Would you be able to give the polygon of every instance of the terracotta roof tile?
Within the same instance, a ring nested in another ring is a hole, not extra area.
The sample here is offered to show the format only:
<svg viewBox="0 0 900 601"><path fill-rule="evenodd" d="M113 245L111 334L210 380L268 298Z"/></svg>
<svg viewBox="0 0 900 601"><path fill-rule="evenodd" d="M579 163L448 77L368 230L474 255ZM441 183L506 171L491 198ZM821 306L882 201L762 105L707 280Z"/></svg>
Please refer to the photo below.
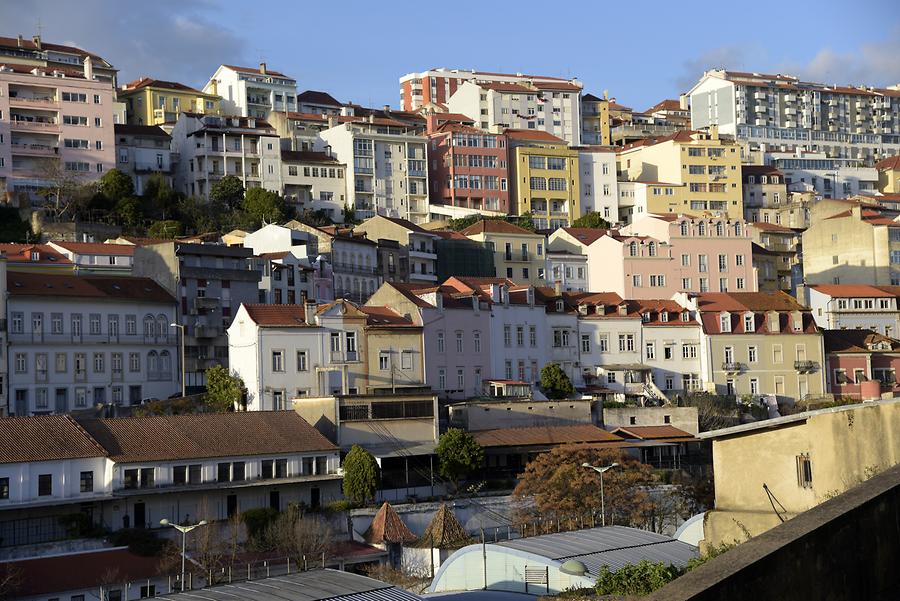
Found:
<svg viewBox="0 0 900 601"><path fill-rule="evenodd" d="M875 167L879 170L900 170L900 155L896 155L881 160L876 163Z"/></svg>
<svg viewBox="0 0 900 601"><path fill-rule="evenodd" d="M809 288L821 293L832 297L885 298L897 296L896 294L889 292L879 287L862 284L819 284L817 285L810 285Z"/></svg>
<svg viewBox="0 0 900 601"><path fill-rule="evenodd" d="M615 435L594 425L584 424L582 425L510 428L473 432L472 434L482 447L530 446L545 445L556 445L574 443L622 442L621 437Z"/></svg>
<svg viewBox="0 0 900 601"><path fill-rule="evenodd" d="M365 541L370 544L389 543L411 543L417 540L416 536L411 532L394 509L388 502L384 502L376 514L371 524L363 536Z"/></svg>
<svg viewBox="0 0 900 601"><path fill-rule="evenodd" d="M693 435L674 426L670 425L661 425L659 426L629 426L616 428L613 433L627 439L651 440L660 439L677 439L681 438L694 439Z"/></svg>
<svg viewBox="0 0 900 601"><path fill-rule="evenodd" d="M509 129L503 130L509 139L518 140L523 140L542 141L560 144L568 144L565 140L545 131L536 129Z"/></svg>
<svg viewBox="0 0 900 601"><path fill-rule="evenodd" d="M471 538L450 508L446 503L441 503L425 530L414 546L422 548L456 549L466 545Z"/></svg>
<svg viewBox="0 0 900 601"><path fill-rule="evenodd" d="M408 318L401 315L391 308L384 306L362 306L358 309L367 315L367 326L372 327L384 327L388 328L399 327L405 327L416 328L420 327L415 324Z"/></svg>
<svg viewBox="0 0 900 601"><path fill-rule="evenodd" d="M46 244L0 243L0 252L6 256L9 265L20 263L45 264L72 264L70 260L63 255L57 250ZM38 252L38 260L32 260L32 252Z"/></svg>
<svg viewBox="0 0 900 601"><path fill-rule="evenodd" d="M211 96L210 94L206 94L189 86L176 82L155 79L147 77L140 77L142 78L124 84L123 91L127 92L147 87L169 89L192 93L207 96Z"/></svg>
<svg viewBox="0 0 900 601"><path fill-rule="evenodd" d="M823 330L825 353L859 353L892 352L900 351L900 341L880 334L872 330L866 329L848 329L844 330ZM871 350L868 345L885 342L889 344L889 350Z"/></svg>
<svg viewBox="0 0 900 601"><path fill-rule="evenodd" d="M51 241L52 244L77 254L132 256L134 253L134 246L128 245L101 243L59 241Z"/></svg>
<svg viewBox="0 0 900 601"><path fill-rule="evenodd" d="M260 304L242 304L249 316L258 326L265 327L316 327L310 326L305 322L305 309L302 304L282 305Z"/></svg>
<svg viewBox="0 0 900 601"><path fill-rule="evenodd" d="M531 231L513 224L501 219L483 219L459 232L466 236L470 236L485 233L516 234L517 235L539 235Z"/></svg>
<svg viewBox="0 0 900 601"><path fill-rule="evenodd" d="M67 274L50 274L8 271L7 276L7 291L12 296L63 296L68 297L125 300L159 303L175 303L175 298L157 283L149 278L101 276L79 276Z"/></svg>
<svg viewBox="0 0 900 601"><path fill-rule="evenodd" d="M340 107L344 105L326 92L311 90L306 90L298 95L297 99L298 104L302 103L324 105L329 106Z"/></svg>
<svg viewBox="0 0 900 601"><path fill-rule="evenodd" d="M0 418L0 463L30 462L97 457L106 457L107 453L74 419L66 415L46 415L42 416Z"/></svg>
<svg viewBox="0 0 900 601"><path fill-rule="evenodd" d="M244 67L225 64L221 65L234 71L252 73L259 74L263 73L257 68ZM284 77L290 79L292 79L282 73L274 70L267 69L265 75L270 75L278 77Z"/></svg>
<svg viewBox="0 0 900 601"><path fill-rule="evenodd" d="M340 165L344 165L335 157L330 155L325 152L307 151L301 151L281 150L281 159L285 162L300 162L323 163L330 163L335 166Z"/></svg>
<svg viewBox="0 0 900 601"><path fill-rule="evenodd" d="M596 228L570 227L562 228L562 230L580 242L588 246L592 244L607 234L610 230Z"/></svg>

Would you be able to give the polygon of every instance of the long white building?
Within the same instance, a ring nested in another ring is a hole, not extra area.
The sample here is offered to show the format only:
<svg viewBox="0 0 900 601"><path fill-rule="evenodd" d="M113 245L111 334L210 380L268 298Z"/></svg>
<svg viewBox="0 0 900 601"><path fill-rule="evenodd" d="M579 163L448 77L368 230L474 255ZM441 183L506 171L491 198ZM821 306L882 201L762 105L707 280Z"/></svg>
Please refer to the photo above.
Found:
<svg viewBox="0 0 900 601"><path fill-rule="evenodd" d="M203 89L205 93L222 96L222 113L265 119L273 112L297 111L297 84L296 80L280 72L268 69L266 63L262 62L255 68L227 65L220 65Z"/></svg>

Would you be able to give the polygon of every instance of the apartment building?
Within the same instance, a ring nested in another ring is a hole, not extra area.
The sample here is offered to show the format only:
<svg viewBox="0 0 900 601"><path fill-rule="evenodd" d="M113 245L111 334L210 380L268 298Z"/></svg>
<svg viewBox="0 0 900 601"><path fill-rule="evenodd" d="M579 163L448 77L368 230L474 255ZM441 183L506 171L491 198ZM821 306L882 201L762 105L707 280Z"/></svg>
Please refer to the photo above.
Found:
<svg viewBox="0 0 900 601"><path fill-rule="evenodd" d="M186 385L189 392L205 386L205 370L215 365L228 365L228 343L226 331L241 304L256 302L259 296L260 272L256 270L249 249L221 245L170 241L141 246L134 249L133 276L152 278L178 301L176 319L169 321L181 327L169 327L170 332L184 337Z"/></svg>
<svg viewBox="0 0 900 601"><path fill-rule="evenodd" d="M461 234L474 241L486 244L493 252L494 273L499 277L523 284L540 285L544 284L546 264L544 235L530 231L500 219L484 219L460 231Z"/></svg>
<svg viewBox="0 0 900 601"><path fill-rule="evenodd" d="M0 243L0 255L2 255L9 270L35 273L62 274L70 274L74 272L74 263L66 256L48 244L8 243Z"/></svg>
<svg viewBox="0 0 900 601"><path fill-rule="evenodd" d="M174 169L171 148L171 136L158 126L115 124L116 154L116 168L133 178L135 195L144 195L148 180L154 174L161 174L169 185L173 185L172 176Z"/></svg>
<svg viewBox="0 0 900 601"><path fill-rule="evenodd" d="M169 325L175 318L175 298L155 282L145 278L37 274L11 271L7 273L9 329L9 373L7 385L10 391L8 413L19 416L66 412L109 404L137 404L148 398L166 398L180 391L177 335Z"/></svg>
<svg viewBox="0 0 900 601"><path fill-rule="evenodd" d="M323 278L321 271L330 269L325 260L307 255L307 237L304 233L276 224L269 224L244 236L241 246L252 251L254 257L250 260L255 263L260 275L258 302L273 304L292 304L301 303L304 298L326 301L333 299L333 281L331 277Z"/></svg>
<svg viewBox="0 0 900 601"><path fill-rule="evenodd" d="M684 199L687 195L687 186L683 184L677 184L657 182L617 181L618 197L618 211L620 223L629 224L650 214L664 214L681 213L684 205Z"/></svg>
<svg viewBox="0 0 900 601"><path fill-rule="evenodd" d="M817 328L811 312L792 297L780 292L756 292L702 293L696 296L679 293L675 300L688 309L697 312L702 328L700 350L704 373L702 378L711 392L732 396L773 394L781 401L796 401L825 394L824 353L822 334Z"/></svg>
<svg viewBox="0 0 900 601"><path fill-rule="evenodd" d="M238 176L245 188L261 187L278 193L282 193L282 169L280 157L280 141L273 128L266 122L254 117L243 117L204 115L192 113L181 113L172 131L172 151L178 154L177 168L175 172L175 189L186 195L208 199L212 187L226 175Z"/></svg>
<svg viewBox="0 0 900 601"><path fill-rule="evenodd" d="M566 145L565 141L550 134L528 130L506 130L510 146L511 176L511 204L516 214L530 213L536 229L543 230L569 226L583 214L581 190L580 161L579 151Z"/></svg>
<svg viewBox="0 0 900 601"><path fill-rule="evenodd" d="M758 288L762 290L782 290L790 294L796 291L797 286L803 282L802 261L800 247L801 233L792 229L772 223L759 222L748 224L748 228L753 240L753 247L754 267L756 267L757 257L761 255L767 257L770 262L769 272L764 275L757 270ZM763 286L762 281L767 281L767 287Z"/></svg>
<svg viewBox="0 0 900 601"><path fill-rule="evenodd" d="M9 363L5 355L8 350L8 323L6 327L0 328L0 356L0 417L5 417L8 413L8 377ZM8 319L7 305L7 260L3 252L0 250L0 315L4 316L5 321Z"/></svg>
<svg viewBox="0 0 900 601"><path fill-rule="evenodd" d="M878 173L878 181L877 190L882 194L896 194L900 193L900 156L896 155L880 160L875 166Z"/></svg>
<svg viewBox="0 0 900 601"><path fill-rule="evenodd" d="M39 67L49 71L71 68L81 68L86 58L91 57L95 79L109 84L116 88L116 80L117 70L109 62L95 54L77 47L45 42L39 34L28 39L19 34L16 38L6 37L0 37L0 51L3 55L4 63L14 65L28 65L32 68Z"/></svg>
<svg viewBox="0 0 900 601"><path fill-rule="evenodd" d="M80 275L131 275L134 246L128 245L86 242L51 241L47 245L70 261L74 267L73 273Z"/></svg>
<svg viewBox="0 0 900 601"><path fill-rule="evenodd" d="M285 150L281 149L281 176L283 184L283 194L286 201L294 206L297 211L322 211L334 222L340 223L345 220L344 210L347 206L346 165L327 153L322 152Z"/></svg>
<svg viewBox="0 0 900 601"><path fill-rule="evenodd" d="M829 392L836 396L864 401L870 401L896 397L900 390L900 385L897 380L897 372L900 368L900 341L872 330L859 328L855 329L825 330L823 334L826 357L826 375Z"/></svg>
<svg viewBox="0 0 900 601"><path fill-rule="evenodd" d="M139 126L156 126L175 123L182 112L217 115L221 114L221 98L217 95L205 93L180 83L146 77L142 77L137 80L124 84L118 91L118 100L126 104L127 124Z"/></svg>
<svg viewBox="0 0 900 601"><path fill-rule="evenodd" d="M616 154L614 149L608 146L581 146L577 147L579 159L580 198L580 210L582 214L596 212L612 225L619 221L617 177L616 164Z"/></svg>
<svg viewBox="0 0 900 601"><path fill-rule="evenodd" d="M803 273L807 284L849 284L900 285L900 222L896 221L898 211L870 205L865 206L854 203L843 211L821 219L813 219L809 228L802 233L803 256Z"/></svg>
<svg viewBox="0 0 900 601"><path fill-rule="evenodd" d="M204 87L203 92L208 95L221 97L221 109L223 114L266 120L273 112L282 112L297 111L297 84L296 80L280 72L268 69L266 62L261 62L257 68L228 65L220 65Z"/></svg>
<svg viewBox="0 0 900 601"><path fill-rule="evenodd" d="M355 228L355 232L361 232L369 239L379 243L395 241L406 250L405 254L408 261L408 280L397 280L432 285L437 284L437 256L435 246L439 236L407 220L377 215L368 219ZM392 279L390 265L379 264L379 270L386 281Z"/></svg>
<svg viewBox="0 0 900 601"><path fill-rule="evenodd" d="M834 198L846 198L859 194L873 194L877 191L878 179L878 170L871 166L866 166L863 160L858 158L829 157L823 152L811 152L800 148L792 152L767 152L765 160L783 172L789 192L805 192L812 193L819 197Z"/></svg>
<svg viewBox="0 0 900 601"><path fill-rule="evenodd" d="M357 218L365 219L376 214L402 218L417 223L425 222L429 217L428 196L428 172L425 140L415 133L415 128L397 119L370 116L352 118L340 124L332 117L333 126L319 133L315 146L316 151L330 151L336 158L347 166L347 182L348 204L353 207Z"/></svg>
<svg viewBox="0 0 900 601"><path fill-rule="evenodd" d="M744 214L745 219L752 222L781 223L781 209L789 203L789 197L784 173L774 166L770 165L752 165L742 164L741 169Z"/></svg>
<svg viewBox="0 0 900 601"><path fill-rule="evenodd" d="M489 301L475 292L460 292L445 286L424 288L420 285L385 282L369 300L370 304L390 307L402 315L409 315L414 323L422 327L425 368L425 381L441 399L466 399L482 394L483 381L492 376L485 371L491 363L491 311Z"/></svg>
<svg viewBox="0 0 900 601"><path fill-rule="evenodd" d="M6 494L0 502L0 525L5 547L54 542L70 538L63 517L85 512L89 524L115 531L126 527L157 529L163 517L174 523L195 523L200 520L221 521L250 509L270 507L281 511L294 502L316 507L340 497L339 450L295 413L249 412L106 419L74 419L69 416L16 417L0 421L3 445L0 455L0 481Z"/></svg>
<svg viewBox="0 0 900 601"><path fill-rule="evenodd" d="M898 299L900 288L893 286L878 286L862 284L818 284L805 287L806 301L811 310L817 325L822 329L833 330L861 329L876 332L888 337L895 337L900 330L900 305Z"/></svg>
<svg viewBox="0 0 900 601"><path fill-rule="evenodd" d="M607 145L611 144L610 129L609 101L606 95L602 99L589 93L583 95L581 101L582 127L582 144L589 145Z"/></svg>
<svg viewBox="0 0 900 601"><path fill-rule="evenodd" d="M738 145L732 139L720 137L718 129L713 125L708 131L681 131L664 137L644 139L625 146L618 152L618 168L621 180L643 182L660 182L685 185L681 206L677 212L698 215L706 212L723 213L729 217L738 219L743 218L741 174L741 155Z"/></svg>
<svg viewBox="0 0 900 601"><path fill-rule="evenodd" d="M697 129L717 124L722 133L734 136L745 147L766 152L792 152L798 149L822 153L829 158L860 159L864 166L871 167L879 159L900 153L900 141L896 137L900 132L900 95L894 88L851 87L800 81L796 76L716 70L708 70L689 92L692 126Z"/></svg>
<svg viewBox="0 0 900 601"><path fill-rule="evenodd" d="M335 115L340 114L344 104L340 102L326 92L311 90L307 90L297 95L298 111L299 113Z"/></svg>
<svg viewBox="0 0 900 601"><path fill-rule="evenodd" d="M107 171L115 166L114 110L115 90L110 79L100 77L94 70L95 56L78 50L85 55L83 60L63 66L54 61L52 66L17 63L15 59L0 63L0 193L20 207L40 206L46 201L39 192L50 185L55 173L63 172L73 180L86 182L98 179ZM96 57L98 65L103 60Z"/></svg>
<svg viewBox="0 0 900 601"><path fill-rule="evenodd" d="M430 212L435 217L462 217L475 214L494 216L510 214L509 178L509 151L506 135L488 132L466 125L446 122L428 134L428 156L430 163Z"/></svg>
<svg viewBox="0 0 900 601"><path fill-rule="evenodd" d="M332 287L334 298L346 298L363 304L381 283L378 270L378 244L361 233L356 233L350 228L341 228L333 226L321 227L312 226L296 221L287 222L286 227L306 234L306 255L319 261L319 257L331 266L333 282Z"/></svg>

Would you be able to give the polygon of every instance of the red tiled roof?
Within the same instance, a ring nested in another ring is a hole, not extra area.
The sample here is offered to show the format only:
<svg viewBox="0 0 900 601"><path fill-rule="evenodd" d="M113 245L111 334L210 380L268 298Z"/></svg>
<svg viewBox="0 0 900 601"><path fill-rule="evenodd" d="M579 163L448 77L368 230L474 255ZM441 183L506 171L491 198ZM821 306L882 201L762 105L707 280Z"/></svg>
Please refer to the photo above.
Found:
<svg viewBox="0 0 900 601"><path fill-rule="evenodd" d="M782 171L776 167L771 165L753 165L741 164L741 171L743 176L750 175L783 175Z"/></svg>
<svg viewBox="0 0 900 601"><path fill-rule="evenodd" d="M77 254L103 255L132 256L134 253L134 246L128 245L101 243L80 242L58 241L51 241L51 243Z"/></svg>
<svg viewBox="0 0 900 601"><path fill-rule="evenodd" d="M480 88L501 92L505 92L534 93L534 90L524 85L510 82L477 82L477 84Z"/></svg>
<svg viewBox="0 0 900 601"><path fill-rule="evenodd" d="M263 73L257 68L244 67L224 64L223 66L232 70L240 72L254 73L259 74ZM284 74L277 71L271 70L267 68L265 75L272 75L278 77L289 77Z"/></svg>
<svg viewBox="0 0 900 601"><path fill-rule="evenodd" d="M50 43L41 40L41 50L53 50L66 53L77 54L83 57L89 56L96 59L106 62L102 57L90 52L77 47ZM19 43L17 38L7 37L0 37L0 46L11 47L19 47ZM29 50L38 50L37 46L32 39L22 39L21 48Z"/></svg>
<svg viewBox="0 0 900 601"><path fill-rule="evenodd" d="M433 308L435 306L416 295L416 291L424 289L429 289L417 284L393 282L385 282L385 284L395 289L408 300L420 308Z"/></svg>
<svg viewBox="0 0 900 601"><path fill-rule="evenodd" d="M843 330L823 330L825 353L861 353L894 352L900 351L900 341L880 334L872 330L866 329L847 329ZM869 345L886 342L890 345L888 350L870 350Z"/></svg>
<svg viewBox="0 0 900 601"><path fill-rule="evenodd" d="M900 170L900 155L896 155L881 160L876 163L875 168L881 170Z"/></svg>
<svg viewBox="0 0 900 601"><path fill-rule="evenodd" d="M408 528L394 509L388 502L384 502L376 514L371 524L363 536L365 541L371 544L388 543L409 543L414 542L417 538Z"/></svg>
<svg viewBox="0 0 900 601"><path fill-rule="evenodd" d="M875 286L862 284L818 284L809 286L809 288L826 295L838 298L850 297L865 298L889 298L897 295Z"/></svg>
<svg viewBox="0 0 900 601"><path fill-rule="evenodd" d="M166 140L170 140L171 136L160 127L156 125L143 125L121 124L114 124L114 131L117 136L130 136L160 138Z"/></svg>
<svg viewBox="0 0 900 601"><path fill-rule="evenodd" d="M147 77L141 77L140 79L124 84L123 89L126 92L148 87L169 89L193 93L200 95L206 95L211 96L211 94L206 94L189 86L176 82L155 79Z"/></svg>
<svg viewBox="0 0 900 601"><path fill-rule="evenodd" d="M469 240L466 236L458 232L451 230L431 230L431 234L432 233L436 235L443 239L448 240Z"/></svg>
<svg viewBox="0 0 900 601"><path fill-rule="evenodd" d="M772 232L795 233L794 230L778 224L762 222L753 222L748 225L757 229Z"/></svg>
<svg viewBox="0 0 900 601"><path fill-rule="evenodd" d="M147 461L168 461L206 458L286 454L337 450L334 445L294 411L254 411L246 412L78 420L80 425L108 451L111 459L119 464Z"/></svg>
<svg viewBox="0 0 900 601"><path fill-rule="evenodd" d="M8 271L7 276L7 291L12 296L44 296L128 300L152 303L176 303L174 297L152 279L139 277L81 276L66 274L48 274Z"/></svg>
<svg viewBox="0 0 900 601"><path fill-rule="evenodd" d="M514 234L517 235L538 235L533 232L508 222L502 219L483 219L469 226L460 232L463 236L470 236L485 233Z"/></svg>
<svg viewBox="0 0 900 601"><path fill-rule="evenodd" d="M98 457L105 457L108 453L73 419L67 415L45 415L41 416L0 418L0 464L5 463L31 462Z"/></svg>
<svg viewBox="0 0 900 601"><path fill-rule="evenodd" d="M410 320L412 319L404 317L391 308L384 306L359 306L359 310L367 315L367 327L379 327L392 328L397 327L420 328Z"/></svg>
<svg viewBox="0 0 900 601"><path fill-rule="evenodd" d="M533 129L514 129L510 128L504 130L504 132L508 138L515 140L523 140L544 141L553 143L566 144L565 140L547 132L542 130Z"/></svg>
<svg viewBox="0 0 900 601"><path fill-rule="evenodd" d="M589 443L622 442L621 438L607 431L589 424L579 425L535 427L513 428L507 428L474 432L472 434L482 447L536 446L557 445L573 443Z"/></svg>
<svg viewBox="0 0 900 601"><path fill-rule="evenodd" d="M670 111L686 111L681 106L679 100L671 99L664 99L646 111L646 113L650 113L659 111L663 110Z"/></svg>
<svg viewBox="0 0 900 601"><path fill-rule="evenodd" d="M284 305L258 304L246 304L242 304L249 316L258 326L265 327L316 327L310 326L305 322L305 309L302 304Z"/></svg>
<svg viewBox="0 0 900 601"><path fill-rule="evenodd" d="M434 233L410 221L402 218L392 217L381 215L376 216L379 218L385 219L412 232L413 232L431 235Z"/></svg>
<svg viewBox="0 0 900 601"><path fill-rule="evenodd" d="M47 596L51 594L89 589L98 589L101 583L112 576L116 582L137 582L157 577L163 568L158 557L151 557L140 556L131 552L126 548L114 548L71 554L56 555L8 562L3 566L12 566L19 574L19 584L10 592L13 597Z"/></svg>
<svg viewBox="0 0 900 601"><path fill-rule="evenodd" d="M534 87L540 90L548 90L571 91L578 92L582 90L582 87L567 81L553 82L548 82L534 81L531 82Z"/></svg>
<svg viewBox="0 0 900 601"><path fill-rule="evenodd" d="M592 244L607 234L609 230L597 228L567 227L563 228L563 231L588 246Z"/></svg>
<svg viewBox="0 0 900 601"><path fill-rule="evenodd" d="M298 104L303 103L314 104L338 107L343 106L341 102L337 101L336 99L326 92L311 90L306 90L298 95L297 100Z"/></svg>
<svg viewBox="0 0 900 601"><path fill-rule="evenodd" d="M336 157L332 156L325 152L307 151L301 151L281 150L281 158L283 162L301 162L324 163L330 163L336 166L343 165Z"/></svg>
<svg viewBox="0 0 900 601"><path fill-rule="evenodd" d="M671 425L661 425L659 426L629 426L616 428L613 433L628 439L650 440L663 439L677 439L681 438L694 439L694 436L689 433Z"/></svg>
<svg viewBox="0 0 900 601"><path fill-rule="evenodd" d="M451 113L434 113L433 116L435 120L439 122L441 121L450 122L454 121L464 123L474 123L475 120L471 118L466 115L459 113Z"/></svg>
<svg viewBox="0 0 900 601"><path fill-rule="evenodd" d="M27 263L36 264L72 264L69 259L47 244L0 243L0 253L5 255L9 264ZM30 257L33 251L39 252L39 259L35 261Z"/></svg>
<svg viewBox="0 0 900 601"><path fill-rule="evenodd" d="M727 311L731 312L754 311L801 311L808 310L794 298L780 290L776 292L763 292L699 293L698 298L698 307L701 312L716 312Z"/></svg>

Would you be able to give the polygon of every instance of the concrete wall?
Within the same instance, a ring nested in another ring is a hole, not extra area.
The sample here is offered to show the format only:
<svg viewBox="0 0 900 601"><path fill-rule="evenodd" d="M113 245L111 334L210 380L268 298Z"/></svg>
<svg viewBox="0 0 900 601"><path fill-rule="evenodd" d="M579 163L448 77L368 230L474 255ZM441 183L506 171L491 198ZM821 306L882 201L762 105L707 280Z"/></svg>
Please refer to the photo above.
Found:
<svg viewBox="0 0 900 601"><path fill-rule="evenodd" d="M638 426L656 426L668 424L694 435L699 432L698 421L698 411L696 407L626 407L622 408L602 408L603 427L609 431L619 427ZM670 418L667 423L666 417Z"/></svg>

